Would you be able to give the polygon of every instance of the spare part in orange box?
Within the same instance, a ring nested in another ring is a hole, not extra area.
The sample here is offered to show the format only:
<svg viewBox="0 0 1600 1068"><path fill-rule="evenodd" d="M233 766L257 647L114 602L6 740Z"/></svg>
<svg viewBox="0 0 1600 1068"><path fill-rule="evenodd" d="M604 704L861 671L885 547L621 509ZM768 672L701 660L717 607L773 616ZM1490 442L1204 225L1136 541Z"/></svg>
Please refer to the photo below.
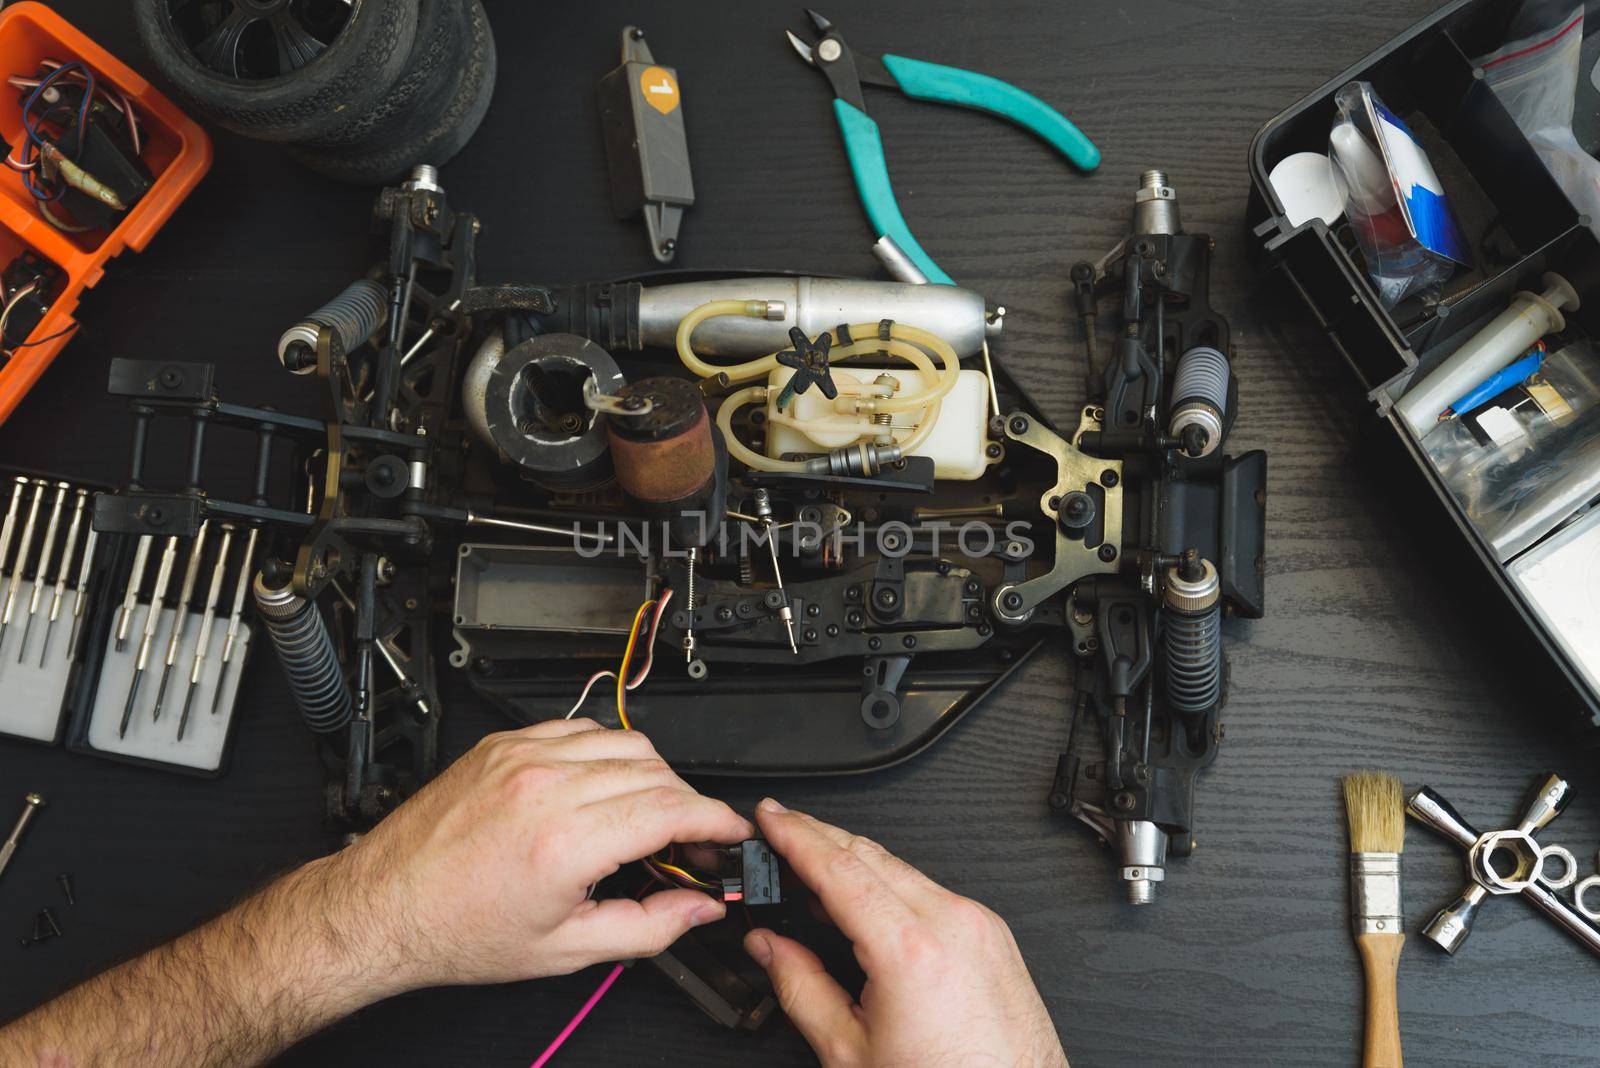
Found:
<svg viewBox="0 0 1600 1068"><path fill-rule="evenodd" d="M0 265L29 254L58 268L65 279L45 314L11 350L11 358L0 367L0 422L4 421L43 372L67 344L77 324L73 315L83 291L101 281L107 262L127 249L141 251L208 171L213 151L205 131L145 80L40 2L24 0L0 10L0 71L31 75L48 62L80 62L92 72L100 85L113 88L132 105L142 137L142 159L155 181L111 230L64 233L43 214L18 171L0 167ZM0 93L0 134L11 147L26 142L22 111L24 94Z"/></svg>

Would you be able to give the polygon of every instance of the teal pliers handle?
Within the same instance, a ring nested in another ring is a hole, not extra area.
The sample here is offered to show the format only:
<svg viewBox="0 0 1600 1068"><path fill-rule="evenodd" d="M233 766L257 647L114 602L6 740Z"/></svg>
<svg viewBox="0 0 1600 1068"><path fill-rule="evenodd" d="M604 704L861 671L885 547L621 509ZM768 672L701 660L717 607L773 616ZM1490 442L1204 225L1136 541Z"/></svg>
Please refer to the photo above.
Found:
<svg viewBox="0 0 1600 1068"><path fill-rule="evenodd" d="M998 79L965 70L887 54L882 57L884 65L909 97L988 111L1030 130L1083 170L1093 169L1100 163L1100 151L1064 116L1031 94ZM906 223L893 192L879 128L874 120L846 101L835 98L834 108L860 199L878 235L889 237L933 283L954 285L954 280L922 249Z"/></svg>
<svg viewBox="0 0 1600 1068"><path fill-rule="evenodd" d="M905 94L914 98L982 110L1012 122L1030 131L1052 146L1076 166L1084 170L1094 170L1102 159L1098 149L1074 124L1042 100L1011 84L984 74L885 53L881 61Z"/></svg>
<svg viewBox="0 0 1600 1068"><path fill-rule="evenodd" d="M953 285L954 281L923 249L912 234L900 210L891 185L879 128L874 120L846 101L836 98L833 103L858 193L870 221L878 235L890 238L922 272L931 283Z"/></svg>

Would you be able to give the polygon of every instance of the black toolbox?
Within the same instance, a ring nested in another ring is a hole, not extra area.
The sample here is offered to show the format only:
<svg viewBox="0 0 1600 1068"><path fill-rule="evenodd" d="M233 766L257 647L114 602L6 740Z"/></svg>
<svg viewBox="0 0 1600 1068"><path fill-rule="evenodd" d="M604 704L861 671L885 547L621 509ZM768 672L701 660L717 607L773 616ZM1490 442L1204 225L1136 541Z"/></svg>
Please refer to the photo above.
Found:
<svg viewBox="0 0 1600 1068"><path fill-rule="evenodd" d="M1471 59L1500 49L1517 4L1496 0L1455 0L1266 123L1251 141L1249 225L1261 251L1300 296L1356 376L1404 453L1507 603L1551 659L1575 699L1570 702L1593 742L1600 742L1600 630L1588 629L1578 644L1570 628L1552 626L1525 594L1510 568L1482 536L1393 405L1417 372L1429 371L1508 306L1514 292L1539 289L1546 271L1560 272L1580 294L1581 306L1566 315L1566 335L1600 339L1600 247L1585 218L1569 201ZM1292 152L1327 152L1337 89L1355 79L1369 81L1388 108L1400 116L1426 150L1472 248L1474 267L1461 269L1430 299L1407 298L1389 312L1380 303L1343 217L1331 227L1318 218L1293 227L1268 180L1273 167ZM1599 0L1585 10L1574 135L1592 155L1600 145L1600 75L1600 6ZM1600 621L1600 547L1585 572L1570 577L1590 587L1595 618Z"/></svg>

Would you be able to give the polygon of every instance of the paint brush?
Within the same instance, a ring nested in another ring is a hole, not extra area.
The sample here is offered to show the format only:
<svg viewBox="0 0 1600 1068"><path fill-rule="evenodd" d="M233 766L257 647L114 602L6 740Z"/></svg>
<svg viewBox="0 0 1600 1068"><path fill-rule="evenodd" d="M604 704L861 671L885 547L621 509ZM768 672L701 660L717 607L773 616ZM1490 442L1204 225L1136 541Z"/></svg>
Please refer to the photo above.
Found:
<svg viewBox="0 0 1600 1068"><path fill-rule="evenodd" d="M1401 1068L1402 1061L1397 1002L1397 971L1404 938L1401 913L1400 862L1405 830L1403 790L1398 778L1374 772L1361 772L1344 777L1343 788L1351 844L1350 867L1353 935L1363 963L1366 985L1366 1017L1363 1062L1365 1068Z"/></svg>

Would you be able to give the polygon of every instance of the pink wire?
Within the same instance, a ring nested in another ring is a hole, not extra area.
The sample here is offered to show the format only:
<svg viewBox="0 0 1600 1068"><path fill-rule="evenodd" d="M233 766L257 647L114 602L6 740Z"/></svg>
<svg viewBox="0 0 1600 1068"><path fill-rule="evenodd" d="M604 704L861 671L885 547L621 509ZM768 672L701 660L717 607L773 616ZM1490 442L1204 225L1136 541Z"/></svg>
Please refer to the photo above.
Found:
<svg viewBox="0 0 1600 1068"><path fill-rule="evenodd" d="M618 962L584 1004L532 1064L529 1068L544 1068L563 1044L576 1030L586 1017L601 1000L624 970L624 965Z"/></svg>
<svg viewBox="0 0 1600 1068"><path fill-rule="evenodd" d="M673 591L668 588L658 602L653 616L647 640L646 651L646 661L642 669L632 682L628 684L627 689L631 691L643 683L647 677L653 664L653 656L656 633L658 629L660 620L673 595Z"/></svg>
<svg viewBox="0 0 1600 1068"><path fill-rule="evenodd" d="M648 676L652 665L656 633L667 604L673 596L673 591L668 589L656 604L646 642L647 651L645 663L633 680L628 683L627 690L631 691L639 687ZM583 705L596 682L603 678L615 678L615 671L603 670L592 675L587 681L577 701L564 718L571 719Z"/></svg>

